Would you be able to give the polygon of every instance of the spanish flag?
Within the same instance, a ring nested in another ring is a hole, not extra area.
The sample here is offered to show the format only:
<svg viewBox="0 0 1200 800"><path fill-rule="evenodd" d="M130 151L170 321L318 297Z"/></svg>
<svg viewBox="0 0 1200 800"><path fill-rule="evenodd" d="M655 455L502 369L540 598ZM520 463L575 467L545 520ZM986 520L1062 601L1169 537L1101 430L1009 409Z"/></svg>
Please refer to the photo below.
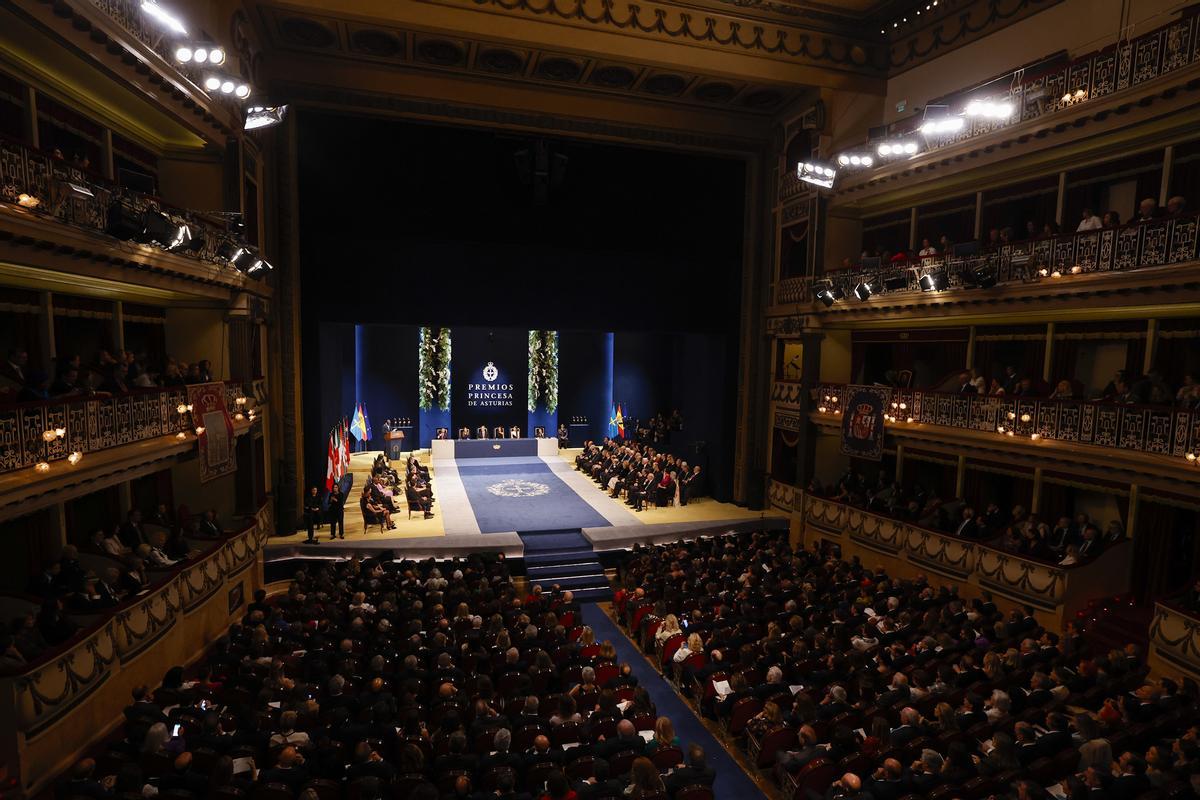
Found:
<svg viewBox="0 0 1200 800"><path fill-rule="evenodd" d="M620 404L618 402L616 409L616 415L615 419L619 437L623 439L625 436L623 412Z"/></svg>

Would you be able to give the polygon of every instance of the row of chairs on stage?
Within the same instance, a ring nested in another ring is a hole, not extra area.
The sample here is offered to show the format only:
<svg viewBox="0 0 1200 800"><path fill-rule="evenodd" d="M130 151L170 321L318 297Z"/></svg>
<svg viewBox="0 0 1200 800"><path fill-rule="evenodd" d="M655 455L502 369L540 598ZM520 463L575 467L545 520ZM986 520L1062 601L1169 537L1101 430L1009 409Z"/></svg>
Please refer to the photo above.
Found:
<svg viewBox="0 0 1200 800"><path fill-rule="evenodd" d="M508 428L501 426L496 426L490 430L485 426L480 426L475 430L473 436L471 429L467 427L458 428L456 439L461 440L469 440L473 438L477 440L506 439L522 439L520 427L515 425ZM449 429L445 427L436 428L435 439L446 440L451 438ZM535 426L533 433L533 438L540 439L546 438L546 431L544 426Z"/></svg>

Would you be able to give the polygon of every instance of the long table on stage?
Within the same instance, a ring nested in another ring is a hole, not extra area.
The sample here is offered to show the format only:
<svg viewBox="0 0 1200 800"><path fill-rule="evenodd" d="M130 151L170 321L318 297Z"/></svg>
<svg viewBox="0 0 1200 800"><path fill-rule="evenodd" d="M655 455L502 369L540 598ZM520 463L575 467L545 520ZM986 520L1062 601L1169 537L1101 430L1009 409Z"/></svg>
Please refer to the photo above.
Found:
<svg viewBox="0 0 1200 800"><path fill-rule="evenodd" d="M436 460L478 458L556 456L559 451L557 438L521 438L519 439L462 439L432 440L431 445L431 457Z"/></svg>

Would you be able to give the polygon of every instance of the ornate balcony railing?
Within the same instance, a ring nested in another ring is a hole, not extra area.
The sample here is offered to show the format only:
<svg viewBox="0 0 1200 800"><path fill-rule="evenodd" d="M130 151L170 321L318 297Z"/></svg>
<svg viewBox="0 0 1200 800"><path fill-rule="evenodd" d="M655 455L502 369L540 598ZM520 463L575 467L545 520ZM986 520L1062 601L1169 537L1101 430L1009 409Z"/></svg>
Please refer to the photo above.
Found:
<svg viewBox="0 0 1200 800"><path fill-rule="evenodd" d="M940 149L1011 126L1050 115L1151 81L1200 61L1200 49L1194 46L1200 34L1200 17L1190 14L1133 38L1110 44L1102 50L1032 72L995 94L980 96L978 92L967 89L952 94L947 101L952 111L959 111L971 100L1010 103L1015 111L1009 119L992 119L980 116L964 117L964 128L953 134L929 138L926 149ZM894 134L913 133L922 122L921 116L914 116L893 124L889 131Z"/></svg>
<svg viewBox="0 0 1200 800"><path fill-rule="evenodd" d="M93 398L70 398L0 407L0 474L32 467L41 461L52 462L66 459L73 452L87 454L181 432L191 428L188 415L178 413L177 408L188 403L187 387L173 387L162 389L136 389L125 395ZM243 393L239 383L226 383L226 395L231 416L239 412L236 401ZM46 442L43 437L44 432L63 428L65 435Z"/></svg>
<svg viewBox="0 0 1200 800"><path fill-rule="evenodd" d="M264 543L274 531L273 504L267 503L241 528L198 559L176 567L170 578L145 594L129 598L66 643L47 652L16 674L0 678L0 714L23 743L18 752L4 752L6 763L19 766L23 785L33 795L67 764L63 761L90 743L98 731L86 724L69 724L73 717L83 721L115 719L129 699L125 686L155 683L162 675L157 660L137 660L151 645L160 644L186 661L196 648L222 631L229 616L236 612L235 597L248 598L261 584L261 571L256 569ZM8 737L15 748L17 736ZM132 669L133 675L119 674Z"/></svg>
<svg viewBox="0 0 1200 800"><path fill-rule="evenodd" d="M819 497L803 494L801 501L802 532L806 543L815 538L830 538L840 542L846 555L861 554L865 551L905 561L918 570L933 572L962 583L967 583L1033 606L1064 621L1068 615L1096 596L1124 593L1129 585L1128 541L1105 548L1096 558L1066 567L1053 561L1018 555L979 541L967 540Z"/></svg>
<svg viewBox="0 0 1200 800"><path fill-rule="evenodd" d="M36 201L36 205L25 207L34 214L107 235L109 210L117 201L134 213L163 212L174 222L188 225L192 238L192 247L187 245L170 250L172 254L226 266L230 249L244 244L242 239L230 231L227 223L215 221L195 212L169 206L157 198L118 186L69 162L10 140L0 139L0 201L20 206L23 195Z"/></svg>
<svg viewBox="0 0 1200 800"><path fill-rule="evenodd" d="M891 402L897 405L890 413L901 421L910 418L916 423L1006 435L1011 431L1014 437L1053 440L1167 456L1183 457L1200 450L1200 410L1170 407L1120 404L1103 402L962 394L893 388ZM814 390L815 408L843 409L849 392L845 386L838 384L819 384Z"/></svg>
<svg viewBox="0 0 1200 800"><path fill-rule="evenodd" d="M853 291L861 283L871 283L873 295L923 291L918 280L927 272L945 270L950 289L972 288L978 285L980 270L998 284L1048 282L1071 279L1072 275L1125 271L1196 261L1200 217L1192 214L1117 227L1008 243L993 253L969 257L929 257L901 264L884 264L871 268L861 266L853 271L835 273L810 280L807 299L815 303L817 293L832 286L853 303Z"/></svg>
<svg viewBox="0 0 1200 800"><path fill-rule="evenodd" d="M1171 603L1157 602L1150 629L1151 657L1164 661L1172 668L1181 670L1200 679L1200 615Z"/></svg>

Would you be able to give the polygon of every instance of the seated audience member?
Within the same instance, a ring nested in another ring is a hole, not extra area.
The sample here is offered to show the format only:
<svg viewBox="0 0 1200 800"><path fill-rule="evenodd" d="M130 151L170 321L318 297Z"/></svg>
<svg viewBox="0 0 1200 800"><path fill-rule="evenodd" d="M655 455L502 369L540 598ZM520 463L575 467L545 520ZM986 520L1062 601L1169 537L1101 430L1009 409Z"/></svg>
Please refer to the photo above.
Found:
<svg viewBox="0 0 1200 800"><path fill-rule="evenodd" d="M1081 232L1101 229L1103 226L1103 220L1098 216L1089 208L1084 208L1081 215L1081 220L1076 229L1077 232Z"/></svg>
<svg viewBox="0 0 1200 800"><path fill-rule="evenodd" d="M1102 218L1102 228L1113 228L1118 227L1122 224L1120 213L1111 209L1110 211L1105 212Z"/></svg>

